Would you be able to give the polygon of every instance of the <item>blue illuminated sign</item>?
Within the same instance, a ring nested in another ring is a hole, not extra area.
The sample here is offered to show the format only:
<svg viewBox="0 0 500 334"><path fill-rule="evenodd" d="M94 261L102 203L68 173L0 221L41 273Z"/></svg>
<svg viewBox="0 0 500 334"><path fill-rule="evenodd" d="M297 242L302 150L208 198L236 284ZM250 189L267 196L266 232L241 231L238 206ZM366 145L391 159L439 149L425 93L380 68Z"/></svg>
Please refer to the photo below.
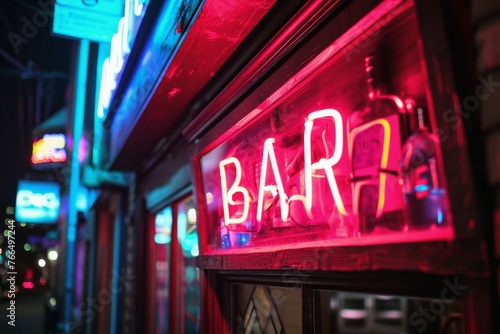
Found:
<svg viewBox="0 0 500 334"><path fill-rule="evenodd" d="M18 188L16 200L15 215L15 219L20 222L31 223L56 223L59 214L60 204L60 188L59 184L55 182L43 181L21 180L18 184Z"/></svg>
<svg viewBox="0 0 500 334"><path fill-rule="evenodd" d="M98 42L110 42L113 35L116 31L120 19L123 13L123 0L118 0L96 1L93 3L83 1L67 0L58 0L54 6L54 17L52 30L54 34L60 35L72 38L85 39Z"/></svg>
<svg viewBox="0 0 500 334"><path fill-rule="evenodd" d="M56 5L66 6L77 9L84 10L90 10L94 12L116 16L122 15L123 11L123 4L124 0L106 0L102 1L94 0L56 0Z"/></svg>
<svg viewBox="0 0 500 334"><path fill-rule="evenodd" d="M145 4L146 5L145 1L133 0L132 4L130 0L125 2L125 9L123 17L120 19L117 32L113 36L111 40L111 48L109 57L104 62L102 68L100 89L97 110L97 114L99 118L103 118L105 109L109 107L113 92L117 85L117 79L123 68L126 58L130 52L130 47L134 36L130 37L130 33L134 34L138 26L137 21L143 16Z"/></svg>
<svg viewBox="0 0 500 334"><path fill-rule="evenodd" d="M112 120L112 124L110 144L110 152L113 156L121 147L135 124L134 120L139 119L150 96L166 71L169 63L173 58L180 47L185 36L196 16L201 10L204 0L173 0L165 2L148 36L134 70L120 97L114 97L113 105L116 104L115 115ZM179 12L184 12L184 25L182 31L177 31L178 16ZM100 115L98 107L98 115L105 117L105 109L101 108Z"/></svg>

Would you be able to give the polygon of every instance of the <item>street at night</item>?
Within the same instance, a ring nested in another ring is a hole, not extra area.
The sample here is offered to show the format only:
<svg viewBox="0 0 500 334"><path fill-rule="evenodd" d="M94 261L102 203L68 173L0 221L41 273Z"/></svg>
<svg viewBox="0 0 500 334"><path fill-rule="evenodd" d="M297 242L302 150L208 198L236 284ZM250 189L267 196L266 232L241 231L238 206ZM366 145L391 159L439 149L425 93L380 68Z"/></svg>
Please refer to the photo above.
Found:
<svg viewBox="0 0 500 334"><path fill-rule="evenodd" d="M0 310L0 333L4 334L47 334L52 332L47 331L51 321L49 309L51 310L49 306L50 300L49 292L48 288L42 287L36 287L32 289L20 289L14 298L2 298ZM15 300L15 313L13 318L12 313L8 308L12 308L11 300Z"/></svg>

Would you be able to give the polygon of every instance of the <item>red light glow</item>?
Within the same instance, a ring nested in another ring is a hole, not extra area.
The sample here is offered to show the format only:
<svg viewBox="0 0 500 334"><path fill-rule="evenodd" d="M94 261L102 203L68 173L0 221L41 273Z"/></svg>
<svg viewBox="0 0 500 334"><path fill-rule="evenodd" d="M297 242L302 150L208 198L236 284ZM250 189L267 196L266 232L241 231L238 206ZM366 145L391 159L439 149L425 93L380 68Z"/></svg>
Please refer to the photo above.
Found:
<svg viewBox="0 0 500 334"><path fill-rule="evenodd" d="M46 278L44 277L40 277L39 282L39 283L41 286L45 286L47 282Z"/></svg>
<svg viewBox="0 0 500 334"><path fill-rule="evenodd" d="M26 281L22 283L22 287L25 289L33 289L34 287L34 283L30 281Z"/></svg>

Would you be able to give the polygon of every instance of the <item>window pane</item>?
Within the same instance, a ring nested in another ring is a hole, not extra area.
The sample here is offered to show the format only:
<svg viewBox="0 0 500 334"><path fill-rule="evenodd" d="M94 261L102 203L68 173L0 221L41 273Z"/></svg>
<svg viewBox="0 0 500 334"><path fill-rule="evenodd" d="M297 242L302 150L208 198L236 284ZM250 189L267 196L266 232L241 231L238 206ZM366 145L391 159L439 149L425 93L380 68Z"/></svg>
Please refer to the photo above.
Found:
<svg viewBox="0 0 500 334"><path fill-rule="evenodd" d="M167 207L155 216L155 223L154 246L155 250L154 255L155 257L154 266L156 282L155 292L156 302L155 316L156 328L156 333L166 333L168 326L168 317L169 311L168 306L169 288L169 265L171 258L171 245L172 215L172 211L171 207Z"/></svg>
<svg viewBox="0 0 500 334"><path fill-rule="evenodd" d="M234 300L233 308L234 312L233 325L233 333L250 333L254 334L265 333L289 334L298 333L302 333L302 305L301 290L286 288L255 285L248 285L238 284L233 286Z"/></svg>
<svg viewBox="0 0 500 334"><path fill-rule="evenodd" d="M316 333L355 334L361 333L380 334L415 334L419 333L430 334L456 334L460 333L461 318L459 304L456 300L456 296L448 296L442 299L430 299L344 292L324 291L318 290L317 294L319 306L319 314L317 314Z"/></svg>
<svg viewBox="0 0 500 334"><path fill-rule="evenodd" d="M182 307L183 313L182 317L184 322L184 333L198 333L200 328L200 274L199 270L196 266L195 259L199 254L198 243L197 220L197 215L194 206L194 201L192 196L178 204L177 229L177 235L182 254L181 259L182 267L181 277L181 286L183 306Z"/></svg>

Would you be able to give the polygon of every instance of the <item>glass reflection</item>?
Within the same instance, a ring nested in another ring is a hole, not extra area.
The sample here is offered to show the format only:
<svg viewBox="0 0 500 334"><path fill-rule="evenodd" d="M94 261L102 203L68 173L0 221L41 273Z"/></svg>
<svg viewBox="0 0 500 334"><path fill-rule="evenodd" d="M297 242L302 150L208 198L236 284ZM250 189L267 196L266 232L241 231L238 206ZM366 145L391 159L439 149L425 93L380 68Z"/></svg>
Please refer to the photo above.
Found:
<svg viewBox="0 0 500 334"><path fill-rule="evenodd" d="M318 333L353 334L363 333L372 334L415 334L419 333L430 334L460 334L461 316L458 302L447 298L447 303L443 300L369 294L326 291L317 291L317 301L319 308L318 320L315 327L318 328Z"/></svg>
<svg viewBox="0 0 500 334"><path fill-rule="evenodd" d="M154 241L154 268L156 284L155 287L155 296L156 304L155 313L156 333L166 333L168 328L168 321L169 305L168 301L169 295L169 287L170 275L169 266L171 259L171 249L170 245L171 241L171 235L173 218L172 207L167 207L155 216Z"/></svg>
<svg viewBox="0 0 500 334"><path fill-rule="evenodd" d="M232 333L241 333L264 334L262 333L289 334L302 333L302 298L300 289L265 286L257 285L238 284L233 286L234 302L232 306L234 314L232 317L233 321L233 329Z"/></svg>
<svg viewBox="0 0 500 334"><path fill-rule="evenodd" d="M180 261L182 263L180 276L181 284L181 300L182 304L181 309L183 312L182 317L184 333L199 333L200 327L200 274L199 270L196 266L195 259L199 255L197 223L197 215L192 195L178 204L177 217L177 237L182 253Z"/></svg>

